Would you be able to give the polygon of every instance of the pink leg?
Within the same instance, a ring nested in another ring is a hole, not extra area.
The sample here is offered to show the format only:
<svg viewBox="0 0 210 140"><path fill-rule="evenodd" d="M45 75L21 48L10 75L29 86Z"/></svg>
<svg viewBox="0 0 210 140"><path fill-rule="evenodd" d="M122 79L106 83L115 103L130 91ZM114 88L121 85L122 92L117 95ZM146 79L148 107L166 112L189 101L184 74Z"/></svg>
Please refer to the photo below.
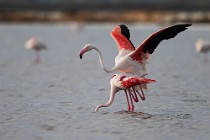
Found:
<svg viewBox="0 0 210 140"><path fill-rule="evenodd" d="M132 86L132 88L134 95L135 96L132 95L133 98L135 102L138 102L139 101L135 90Z"/></svg>
<svg viewBox="0 0 210 140"><path fill-rule="evenodd" d="M40 56L39 51L35 51L36 55L35 53L36 56L35 57L35 63L40 63Z"/></svg>
<svg viewBox="0 0 210 140"><path fill-rule="evenodd" d="M126 90L124 90L125 93L128 106L128 111L130 111L131 110L129 101L128 96L128 94Z"/></svg>
<svg viewBox="0 0 210 140"><path fill-rule="evenodd" d="M134 106L132 98L132 92L131 94L130 89L128 89L129 95L130 95L131 107L132 105L131 111L134 111Z"/></svg>
<svg viewBox="0 0 210 140"><path fill-rule="evenodd" d="M142 100L145 100L145 96L142 88L141 85L139 85L142 95L136 90L136 91Z"/></svg>

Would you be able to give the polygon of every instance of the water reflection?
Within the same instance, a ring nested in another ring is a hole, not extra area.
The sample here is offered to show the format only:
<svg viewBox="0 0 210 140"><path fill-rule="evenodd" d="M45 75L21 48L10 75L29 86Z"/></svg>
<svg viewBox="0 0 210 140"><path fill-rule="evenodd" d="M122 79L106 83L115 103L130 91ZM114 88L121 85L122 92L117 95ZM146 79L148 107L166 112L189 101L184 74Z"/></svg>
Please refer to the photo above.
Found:
<svg viewBox="0 0 210 140"><path fill-rule="evenodd" d="M192 118L192 115L188 113L181 113L175 114L171 113L165 114L154 114L154 115L142 112L135 112L127 111L121 110L123 111L113 112L116 114L125 115L129 115L131 117L135 118L139 118L143 120L147 119L160 120L166 120L181 119L188 119Z"/></svg>
<svg viewBox="0 0 210 140"><path fill-rule="evenodd" d="M152 117L153 116L147 113L141 112L136 112L121 110L123 111L114 112L117 114L121 114L126 115L126 114L130 116L135 118L148 119Z"/></svg>

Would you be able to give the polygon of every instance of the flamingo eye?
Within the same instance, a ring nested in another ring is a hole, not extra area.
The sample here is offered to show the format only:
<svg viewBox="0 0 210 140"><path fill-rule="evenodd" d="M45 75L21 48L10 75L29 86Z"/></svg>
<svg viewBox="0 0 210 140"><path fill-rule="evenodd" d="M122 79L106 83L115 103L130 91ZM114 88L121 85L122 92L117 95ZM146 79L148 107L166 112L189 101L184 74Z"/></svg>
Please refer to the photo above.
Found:
<svg viewBox="0 0 210 140"><path fill-rule="evenodd" d="M113 75L112 78L116 76L117 75Z"/></svg>

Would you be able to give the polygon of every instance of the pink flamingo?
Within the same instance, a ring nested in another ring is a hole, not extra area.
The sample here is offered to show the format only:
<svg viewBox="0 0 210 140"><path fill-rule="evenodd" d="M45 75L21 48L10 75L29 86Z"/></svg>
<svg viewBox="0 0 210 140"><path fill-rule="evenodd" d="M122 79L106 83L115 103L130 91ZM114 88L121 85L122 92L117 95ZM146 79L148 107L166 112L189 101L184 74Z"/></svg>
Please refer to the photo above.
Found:
<svg viewBox="0 0 210 140"><path fill-rule="evenodd" d="M195 48L198 53L203 53L204 54L204 58L203 61L206 62L208 61L207 53L210 52L210 42L209 42L205 40L199 39L195 44Z"/></svg>
<svg viewBox="0 0 210 140"><path fill-rule="evenodd" d="M42 42L35 37L32 37L32 38L26 41L25 46L27 49L31 49L35 50L35 63L40 63L41 61L40 55L40 51L44 49L47 49L47 46Z"/></svg>
<svg viewBox="0 0 210 140"><path fill-rule="evenodd" d="M96 47L89 44L85 45L83 49L80 51L79 56L80 54L80 59L82 59L83 54L87 52L92 50L96 50L98 52L99 56L99 60L102 68L105 72L109 73L117 71L125 73L129 73L137 75L139 77L143 77L147 74L146 71L146 67L147 61L149 57L149 54L152 54L155 49L161 41L173 38L179 33L187 29L187 27L191 26L191 24L178 24L171 26L158 31L149 36L136 50L130 39L130 34L129 30L125 25L121 25L117 26L111 31L111 35L115 41L118 47L119 52L115 59L115 66L109 70L105 68L103 60L101 51Z"/></svg>
<svg viewBox="0 0 210 140"><path fill-rule="evenodd" d="M107 103L105 104L101 104L96 107L95 111L97 112L99 108L103 107L107 107L111 105L113 103L115 94L120 90L124 90L126 96L128 107L128 111L134 111L134 105L133 101L137 102L139 101L138 96L143 100L145 100L145 96L142 88L142 84L146 84L156 82L156 81L151 79L145 78L140 78L134 75L117 74L113 76L110 82L111 87L110 96L110 97Z"/></svg>
<svg viewBox="0 0 210 140"><path fill-rule="evenodd" d="M146 74L147 76L146 70L146 66L149 55L153 53L155 49L161 41L173 38L179 33L187 29L192 24L178 24L171 26L158 31L149 36L136 50L135 48L130 40L130 34L129 30L125 25L121 25L117 26L111 31L111 35L114 39L118 46L119 52L115 59L115 66L110 70L105 68L101 52L98 48L89 44L85 45L83 49L80 52L80 59L82 59L83 54L89 51L94 50L98 52L99 56L99 60L102 68L105 72L109 73L117 71L121 72L125 74L130 74L130 76L123 75L119 74L113 77L111 81L111 89L110 98L107 103L103 105L99 105L95 110L96 111L101 107L106 107L112 104L114 97L115 93L119 91L119 90L124 88L128 104L128 110L133 112L134 108L133 101L138 102L137 93L143 101L145 99L142 87L143 88L147 89L146 84L153 82L155 81L144 78ZM128 83L130 82L129 86L123 86L122 82L123 83ZM130 99L131 100L127 99L129 94ZM132 108L129 107L131 102ZM142 94L142 97L139 92L139 90Z"/></svg>

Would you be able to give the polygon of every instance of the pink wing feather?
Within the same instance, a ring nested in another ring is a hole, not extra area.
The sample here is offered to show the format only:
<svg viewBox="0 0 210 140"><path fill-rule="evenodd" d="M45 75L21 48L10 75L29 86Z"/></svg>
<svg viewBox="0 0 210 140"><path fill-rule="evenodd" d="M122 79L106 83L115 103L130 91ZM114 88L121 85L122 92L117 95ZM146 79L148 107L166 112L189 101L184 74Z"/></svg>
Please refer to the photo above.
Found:
<svg viewBox="0 0 210 140"><path fill-rule="evenodd" d="M118 47L119 51L123 49L126 50L128 50L133 51L134 49L134 48L130 42L121 34L117 32L114 30L112 30L111 35L115 41Z"/></svg>
<svg viewBox="0 0 210 140"><path fill-rule="evenodd" d="M136 86L140 84L146 84L156 82L156 81L151 79L145 78L131 77L127 78L122 79L121 84L124 88L128 88Z"/></svg>

